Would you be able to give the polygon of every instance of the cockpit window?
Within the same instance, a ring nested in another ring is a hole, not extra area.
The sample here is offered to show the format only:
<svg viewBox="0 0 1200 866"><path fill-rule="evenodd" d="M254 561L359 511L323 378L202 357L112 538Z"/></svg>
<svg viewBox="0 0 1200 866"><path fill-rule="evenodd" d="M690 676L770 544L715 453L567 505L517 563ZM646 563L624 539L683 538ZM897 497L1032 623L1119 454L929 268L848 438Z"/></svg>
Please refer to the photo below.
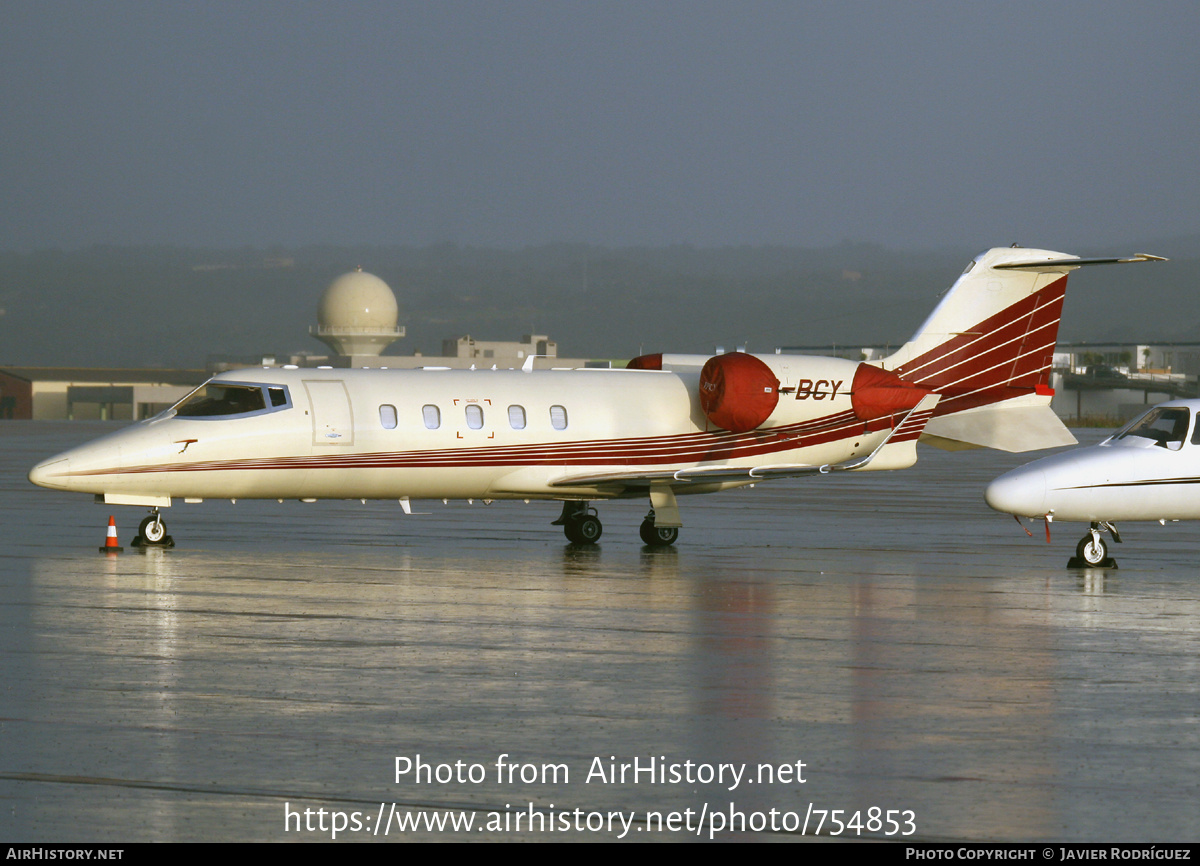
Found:
<svg viewBox="0 0 1200 866"><path fill-rule="evenodd" d="M218 383L209 383L191 394L174 407L176 417L201 418L239 416L267 410L263 387L258 386ZM272 407L287 407L288 401L285 388L270 387Z"/></svg>
<svg viewBox="0 0 1200 866"><path fill-rule="evenodd" d="M1189 429L1190 415L1187 409L1179 407L1159 407L1152 410L1117 434L1115 438L1119 440L1131 437L1140 437L1148 439L1165 448L1175 450L1181 447Z"/></svg>

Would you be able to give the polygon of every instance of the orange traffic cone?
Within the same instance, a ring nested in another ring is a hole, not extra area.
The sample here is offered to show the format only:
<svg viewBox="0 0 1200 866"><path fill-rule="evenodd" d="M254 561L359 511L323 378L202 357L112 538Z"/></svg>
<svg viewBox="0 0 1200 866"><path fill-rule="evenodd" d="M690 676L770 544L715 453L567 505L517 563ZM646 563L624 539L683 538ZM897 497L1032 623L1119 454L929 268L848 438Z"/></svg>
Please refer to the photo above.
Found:
<svg viewBox="0 0 1200 866"><path fill-rule="evenodd" d="M105 544L98 549L102 553L119 553L123 552L123 547L119 546L117 536L115 520L115 516L110 516L106 534Z"/></svg>

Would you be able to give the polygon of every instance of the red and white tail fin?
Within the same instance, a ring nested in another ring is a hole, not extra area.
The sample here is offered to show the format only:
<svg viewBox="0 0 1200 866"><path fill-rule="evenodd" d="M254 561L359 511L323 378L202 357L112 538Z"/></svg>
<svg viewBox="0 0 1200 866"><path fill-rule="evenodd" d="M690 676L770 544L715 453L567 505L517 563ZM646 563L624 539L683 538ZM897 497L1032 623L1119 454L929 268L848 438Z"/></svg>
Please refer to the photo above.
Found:
<svg viewBox="0 0 1200 866"><path fill-rule="evenodd" d="M1008 451L1024 451L1076 443L1072 435L1050 409L1050 374L1068 273L1083 265L1163 260L1147 254L1121 258L1083 259L1062 253L1013 247L992 249L975 258L910 341L880 364L906 381L941 395L934 417L925 428L922 440L949 449L988 447Z"/></svg>

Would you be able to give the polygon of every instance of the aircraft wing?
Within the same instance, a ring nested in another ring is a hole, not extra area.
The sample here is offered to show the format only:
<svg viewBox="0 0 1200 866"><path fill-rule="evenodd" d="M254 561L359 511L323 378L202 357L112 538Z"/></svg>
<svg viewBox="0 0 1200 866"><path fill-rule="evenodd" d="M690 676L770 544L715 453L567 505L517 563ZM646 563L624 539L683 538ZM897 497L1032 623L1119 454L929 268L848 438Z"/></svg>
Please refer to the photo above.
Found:
<svg viewBox="0 0 1200 866"><path fill-rule="evenodd" d="M819 466L808 464L777 464L763 467L703 467L683 470L639 471L618 472L567 476L552 481L550 486L559 487L590 486L627 486L646 485L657 482L670 482L674 487L683 484L707 484L742 481L747 482L782 477L798 477L807 475L822 474L832 471L830 466Z"/></svg>
<svg viewBox="0 0 1200 866"><path fill-rule="evenodd" d="M674 486L684 485L740 482L751 483L775 479L804 477L865 468L889 444L895 441L915 441L931 418L933 410L940 398L939 394L929 394L903 416L884 439L870 454L843 462L819 465L807 464L771 464L754 467L735 467L727 466L699 467L676 470L635 471L566 476L552 481L550 486L561 487L588 486L619 486L624 487L669 482Z"/></svg>

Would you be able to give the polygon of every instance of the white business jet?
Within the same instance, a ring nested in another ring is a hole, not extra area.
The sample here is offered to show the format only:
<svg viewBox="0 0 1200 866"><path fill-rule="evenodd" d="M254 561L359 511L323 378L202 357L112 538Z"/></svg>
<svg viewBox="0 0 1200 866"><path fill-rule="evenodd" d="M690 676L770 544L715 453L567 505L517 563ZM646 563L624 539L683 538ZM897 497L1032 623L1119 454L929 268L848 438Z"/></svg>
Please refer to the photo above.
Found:
<svg viewBox="0 0 1200 866"><path fill-rule="evenodd" d="M1122 541L1114 523L1124 521L1200 519L1200 424L1196 422L1200 400L1178 400L1157 405L1097 445L1048 456L1008 472L989 484L984 498L993 509L1020 517L1041 518L1048 521L1078 521L1091 523L1088 533L1081 539L1069 567L1114 567L1103 533L1110 533L1116 543Z"/></svg>
<svg viewBox="0 0 1200 866"><path fill-rule="evenodd" d="M97 501L151 508L138 533L144 544L168 539L160 510L178 499L395 499L410 514L413 499L558 500L564 503L557 521L573 544L595 543L603 530L591 501L648 497L650 508L639 533L648 546L670 545L682 524L676 495L715 492L771 480L855 470L899 469L915 463L917 438L948 449L983 447L1022 451L1075 443L1050 408L1049 374L1068 273L1083 265L1160 260L1150 255L1090 260L1043 250L1000 247L975 258L909 343L881 362L792 355L647 355L631 360L628 369L521 370L243 369L220 374L163 414L39 463L28 476L38 486L95 494Z"/></svg>

